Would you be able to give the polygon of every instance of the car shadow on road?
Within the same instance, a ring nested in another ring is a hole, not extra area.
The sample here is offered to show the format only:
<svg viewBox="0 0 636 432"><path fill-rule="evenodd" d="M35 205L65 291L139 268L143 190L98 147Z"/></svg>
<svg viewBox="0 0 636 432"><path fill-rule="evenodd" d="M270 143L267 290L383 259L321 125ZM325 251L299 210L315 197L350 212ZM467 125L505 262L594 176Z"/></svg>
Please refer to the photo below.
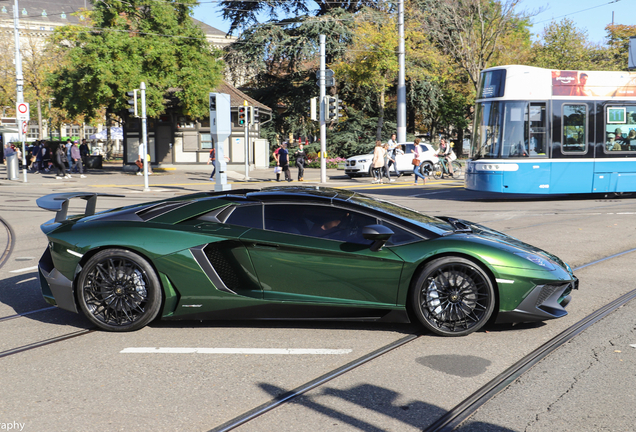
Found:
<svg viewBox="0 0 636 432"><path fill-rule="evenodd" d="M8 316L19 315L23 318L44 323L65 326L72 326L83 329L92 327L89 321L82 315L54 307L44 301L40 287L37 270L4 279L0 281L0 303L10 307L13 312L4 312L0 318L1 319Z"/></svg>

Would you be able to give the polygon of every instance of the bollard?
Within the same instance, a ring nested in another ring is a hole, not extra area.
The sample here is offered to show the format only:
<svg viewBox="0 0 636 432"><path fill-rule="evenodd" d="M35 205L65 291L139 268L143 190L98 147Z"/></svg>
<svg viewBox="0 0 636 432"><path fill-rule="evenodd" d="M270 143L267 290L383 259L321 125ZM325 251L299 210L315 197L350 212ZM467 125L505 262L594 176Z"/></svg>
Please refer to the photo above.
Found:
<svg viewBox="0 0 636 432"><path fill-rule="evenodd" d="M17 154L6 155L7 173L7 178L10 180L18 180L19 166Z"/></svg>

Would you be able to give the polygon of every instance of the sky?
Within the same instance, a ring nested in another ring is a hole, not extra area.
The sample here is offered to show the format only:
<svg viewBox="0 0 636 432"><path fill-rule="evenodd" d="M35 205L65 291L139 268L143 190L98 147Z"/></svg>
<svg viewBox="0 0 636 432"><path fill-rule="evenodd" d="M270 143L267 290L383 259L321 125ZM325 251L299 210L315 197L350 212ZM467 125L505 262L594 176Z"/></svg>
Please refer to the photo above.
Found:
<svg viewBox="0 0 636 432"><path fill-rule="evenodd" d="M614 12L614 24L636 25L636 7L633 0L579 0L575 1L557 0L522 0L517 7L519 11L535 11L542 7L544 11L534 17L532 21L534 25L531 30L535 36L541 33L544 27L553 20L560 21L566 17L574 21L575 25L582 30L587 30L589 40L594 43L602 43L606 35L605 26L612 23L612 12ZM221 10L216 1L202 0L202 4L194 9L194 18L222 31L228 32L230 23L221 19Z"/></svg>

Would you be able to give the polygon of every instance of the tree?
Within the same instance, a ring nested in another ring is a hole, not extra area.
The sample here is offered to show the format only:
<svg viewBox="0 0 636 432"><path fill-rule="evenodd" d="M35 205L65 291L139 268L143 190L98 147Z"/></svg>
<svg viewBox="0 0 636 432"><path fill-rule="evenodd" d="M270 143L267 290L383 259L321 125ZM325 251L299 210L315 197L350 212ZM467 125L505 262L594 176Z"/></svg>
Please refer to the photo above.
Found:
<svg viewBox="0 0 636 432"><path fill-rule="evenodd" d="M170 100L178 113L195 118L204 118L208 112L208 93L215 88L220 81L223 62L219 60L220 54L209 46L201 29L194 24L190 16L192 6L196 4L196 0L103 0L95 3L94 10L88 13L91 29L80 26L66 26L56 30L55 40L66 59L62 67L50 75L48 82L52 88L56 106L63 108L72 116L83 114L94 119L101 108L116 113L128 108L125 93L139 87L141 81L147 84L146 99L147 115L153 118L166 111L166 100Z"/></svg>
<svg viewBox="0 0 636 432"><path fill-rule="evenodd" d="M607 33L607 52L609 59L608 69L613 70L627 70L628 64L629 41L631 37L636 37L636 25L608 25L605 29Z"/></svg>
<svg viewBox="0 0 636 432"><path fill-rule="evenodd" d="M381 141L387 90L393 85L398 73L398 63L396 53L398 41L395 21L385 16L381 19L373 19L378 18L378 14L368 13L357 18L353 40L343 59L333 66L338 76L342 76L364 90L371 92L377 96L378 116L376 131L376 139Z"/></svg>
<svg viewBox="0 0 636 432"><path fill-rule="evenodd" d="M529 42L528 20L532 13L516 13L516 7L521 0L414 0L414 8L420 11L421 31L427 34L443 54L447 55L463 69L476 90L480 74L483 69L493 65L494 61L513 39L526 38Z"/></svg>
<svg viewBox="0 0 636 432"><path fill-rule="evenodd" d="M540 37L540 41L533 46L534 57L532 61L532 65L545 68L564 70L589 70L595 68L591 61L591 58L594 48L588 40L586 31L578 29L572 20L565 18L559 22L553 21L545 27Z"/></svg>

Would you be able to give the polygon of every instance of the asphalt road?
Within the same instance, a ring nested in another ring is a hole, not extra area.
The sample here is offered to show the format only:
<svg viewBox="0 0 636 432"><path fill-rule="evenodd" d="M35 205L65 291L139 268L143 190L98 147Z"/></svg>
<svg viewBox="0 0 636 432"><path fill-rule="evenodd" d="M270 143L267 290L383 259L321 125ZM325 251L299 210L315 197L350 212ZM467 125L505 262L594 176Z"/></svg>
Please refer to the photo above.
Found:
<svg viewBox="0 0 636 432"><path fill-rule="evenodd" d="M531 325L494 325L464 338L442 338L426 334L414 325L368 323L256 322L158 322L134 333L118 334L93 332L51 345L0 358L0 425L22 424L25 431L82 431L105 430L168 431L202 431L211 429L294 388L407 335L418 334L422 336L236 429L242 431L410 431L422 430L519 359L593 311L634 288L636 278L635 253L628 253L576 271L581 283L564 318ZM564 431L633 430L635 372L634 304L628 304L550 355L480 409L460 429L474 431ZM327 186L352 189L414 208L430 215L449 215L478 222L557 254L574 268L636 247L636 199L598 196L543 198L513 198L465 191L459 181L430 181L424 186L413 187L410 176L386 185L372 185L368 178L350 180L339 171L329 169ZM105 170L89 172L86 179L56 180L50 175L28 175L28 182L0 180L0 217L11 226L11 233L0 226L0 246L13 241L12 252L0 270L0 352L91 327L84 317L53 308L7 320L1 318L49 307L41 298L35 266L47 243L38 226L54 215L37 207L34 200L50 192L86 190L122 194L126 197L99 199L97 210L214 188L206 167L176 167L149 177L150 191L143 192L143 178L108 166ZM237 354L169 353L127 353L125 349L146 347L235 348ZM273 186L271 170L251 171L249 183L238 174L229 176L233 188ZM251 348L319 349L342 350L337 354L271 355L237 351ZM319 170L308 170L305 184L317 184Z"/></svg>

